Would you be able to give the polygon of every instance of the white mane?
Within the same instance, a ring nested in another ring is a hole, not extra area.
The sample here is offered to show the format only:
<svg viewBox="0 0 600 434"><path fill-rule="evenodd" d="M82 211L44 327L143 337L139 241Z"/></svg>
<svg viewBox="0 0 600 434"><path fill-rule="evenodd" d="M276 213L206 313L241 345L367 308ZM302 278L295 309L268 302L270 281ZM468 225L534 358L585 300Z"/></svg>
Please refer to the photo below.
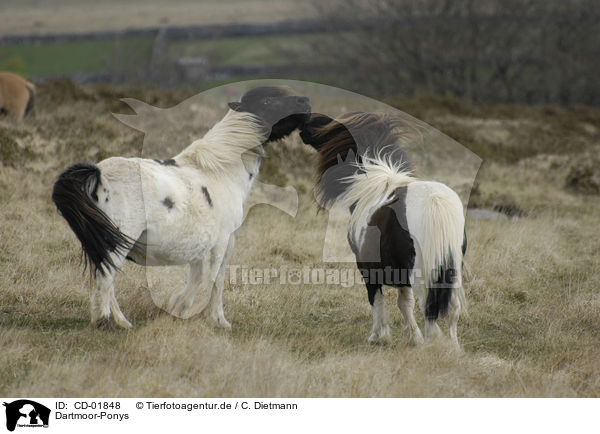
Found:
<svg viewBox="0 0 600 434"><path fill-rule="evenodd" d="M241 159L243 154L249 151L261 154L263 151L260 145L266 140L268 131L261 122L259 118L249 112L237 112L230 109L226 116L208 131L203 138L195 141L178 155L174 159L183 163L188 162L208 171L223 172L231 164Z"/></svg>
<svg viewBox="0 0 600 434"><path fill-rule="evenodd" d="M339 198L340 203L346 207L355 206L350 219L350 232L356 235L356 231L367 224L367 220L374 210L380 207L388 200L391 193L398 188L407 185L416 180L406 168L404 162L394 162L382 155L373 158L363 157L363 163L357 163L358 172L344 179L345 182L349 182L350 186Z"/></svg>

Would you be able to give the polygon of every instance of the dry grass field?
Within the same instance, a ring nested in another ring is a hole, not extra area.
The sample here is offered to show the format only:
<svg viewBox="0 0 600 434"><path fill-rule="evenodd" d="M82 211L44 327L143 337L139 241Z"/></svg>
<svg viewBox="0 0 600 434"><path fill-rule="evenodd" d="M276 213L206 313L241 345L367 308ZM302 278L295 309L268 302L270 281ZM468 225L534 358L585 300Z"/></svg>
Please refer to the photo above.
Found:
<svg viewBox="0 0 600 434"><path fill-rule="evenodd" d="M580 107L571 109L474 106L464 102L434 97L394 98L391 103L450 134L484 158L471 199L471 207L494 209L513 216L509 219L467 219L469 246L466 258L469 270L465 282L470 314L459 321L459 337L465 352L457 353L441 341L420 348L407 344L392 289L385 292L394 336L388 345L367 344L372 315L361 283L348 288L335 285L225 284L225 312L234 329L216 331L199 316L184 320L171 317L152 302L144 268L128 263L117 278L117 298L134 329L106 331L89 326L88 283L82 272L79 243L50 200L53 181L66 166L80 160L97 161L112 155L140 156L144 135L118 122L110 113L129 111L118 99L122 96L135 97L154 105L169 107L182 101L187 95L149 90L116 90L103 86L79 88L63 80L40 85L36 117L19 126L0 120L0 394L4 396L172 396L413 397L595 397L600 395L600 210L599 190L600 111ZM254 206L239 234L231 264L260 268L322 267L322 240L328 213L317 213L311 194L312 155L296 135L269 148L260 178L265 182L295 186L299 195L299 213L294 219L268 206Z"/></svg>

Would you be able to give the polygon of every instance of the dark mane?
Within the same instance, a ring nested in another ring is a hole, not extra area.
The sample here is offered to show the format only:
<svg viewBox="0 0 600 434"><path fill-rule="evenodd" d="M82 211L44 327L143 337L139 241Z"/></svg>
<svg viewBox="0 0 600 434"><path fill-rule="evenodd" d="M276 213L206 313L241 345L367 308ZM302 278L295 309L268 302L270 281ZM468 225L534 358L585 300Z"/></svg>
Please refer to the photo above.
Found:
<svg viewBox="0 0 600 434"><path fill-rule="evenodd" d="M331 205L340 194L344 192L348 185L342 179L356 172L356 163L361 161L361 157L367 156L372 157L382 154L394 161L401 161L410 167L405 151L401 148L399 143L404 136L403 125L402 121L386 113L352 112L345 114L334 120L325 116L317 115L312 117L310 130L302 134L303 140L315 148L318 152L315 193L320 205L325 208Z"/></svg>
<svg viewBox="0 0 600 434"><path fill-rule="evenodd" d="M318 176L320 179L327 170L338 163L338 154L344 161L351 149L354 155L367 156L374 156L388 146L394 146L401 150L396 144L402 138L401 122L387 114L362 112L352 112L343 115L337 119L315 129L315 137L326 139L319 148L319 161L317 169Z"/></svg>

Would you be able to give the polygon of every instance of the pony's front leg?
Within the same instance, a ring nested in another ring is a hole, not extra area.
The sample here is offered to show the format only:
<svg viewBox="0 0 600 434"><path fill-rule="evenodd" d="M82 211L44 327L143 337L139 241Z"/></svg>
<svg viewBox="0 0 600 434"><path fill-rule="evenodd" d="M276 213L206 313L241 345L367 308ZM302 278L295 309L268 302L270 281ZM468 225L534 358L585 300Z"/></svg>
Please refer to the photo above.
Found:
<svg viewBox="0 0 600 434"><path fill-rule="evenodd" d="M211 260L212 271L211 276L214 276L214 283L208 308L206 314L209 318L215 322L217 326L225 328L231 328L231 324L226 319L224 315L223 304L223 299L224 279L227 266L234 247L235 235L231 234L225 246L219 246L215 247Z"/></svg>
<svg viewBox="0 0 600 434"><path fill-rule="evenodd" d="M368 295L370 304L371 304L373 317L373 325L371 334L368 339L369 342L376 342L385 339L389 339L390 335L390 328L387 319L387 315L385 309L385 300L381 289L381 285L375 285L367 284Z"/></svg>
<svg viewBox="0 0 600 434"><path fill-rule="evenodd" d="M414 315L415 298L411 287L405 287L398 287L398 296L397 303L404 318L404 327L408 330L410 342L416 345L421 345L425 342L423 336L416 322Z"/></svg>
<svg viewBox="0 0 600 434"><path fill-rule="evenodd" d="M97 274L95 288L92 290L90 298L91 323L100 328L112 328L114 323L118 326L124 328L131 328L132 324L127 319L122 312L116 299L114 284L114 279L117 269L124 263L124 256L112 254L112 258L116 268L106 271L106 275Z"/></svg>
<svg viewBox="0 0 600 434"><path fill-rule="evenodd" d="M205 260L189 263L188 279L184 289L172 295L169 300L166 310L173 315L182 318L188 318L191 314L190 310L193 306L196 312L201 312L205 308L209 301L210 292L208 288L202 287L206 285L204 276L205 268Z"/></svg>

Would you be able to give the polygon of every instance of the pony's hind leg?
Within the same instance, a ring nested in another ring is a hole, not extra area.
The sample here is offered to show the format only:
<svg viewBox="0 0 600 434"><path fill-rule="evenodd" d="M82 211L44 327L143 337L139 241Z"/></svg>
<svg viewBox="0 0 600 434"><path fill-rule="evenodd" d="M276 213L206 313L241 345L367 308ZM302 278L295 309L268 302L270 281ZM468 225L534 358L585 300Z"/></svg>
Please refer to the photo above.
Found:
<svg viewBox="0 0 600 434"><path fill-rule="evenodd" d="M419 309L425 317L424 328L423 332L425 342L429 343L443 333L437 323L437 319L433 320L427 319L426 314L426 303L428 291L426 288L423 278L423 266L420 254L417 254L415 264L412 275L412 279L413 291L417 296Z"/></svg>
<svg viewBox="0 0 600 434"><path fill-rule="evenodd" d="M410 342L416 345L422 345L424 341L421 331L416 322L414 315L415 298L411 287L405 286L398 288L398 296L397 303L404 318L404 327L409 333Z"/></svg>
<svg viewBox="0 0 600 434"><path fill-rule="evenodd" d="M114 284L114 279L117 269L121 266L125 259L120 255L113 255L113 262L116 267L105 272L105 275L97 274L95 287L92 291L90 298L91 316L91 323L100 328L113 328L113 321L118 326L124 328L131 328L132 326L122 312L116 299Z"/></svg>
<svg viewBox="0 0 600 434"><path fill-rule="evenodd" d="M457 332L457 325L461 310L460 298L457 293L460 289L455 289L451 297L448 313L449 330L449 334L452 344L460 351L460 346L458 341Z"/></svg>
<svg viewBox="0 0 600 434"><path fill-rule="evenodd" d="M424 327L424 336L425 342L430 343L434 341L438 337L442 335L441 329L437 323L437 320L427 319L426 317Z"/></svg>
<svg viewBox="0 0 600 434"><path fill-rule="evenodd" d="M376 342L380 340L387 339L390 337L390 328L387 319L387 315L385 309L385 302L381 287L381 285L367 284L368 297L372 308L373 320L373 325L371 334L368 339L369 342Z"/></svg>
<svg viewBox="0 0 600 434"><path fill-rule="evenodd" d="M111 300L111 290L110 288L113 284L114 276L112 270L103 276L99 274L96 276L95 285L91 290L90 297L90 311L92 324L99 328L112 328L114 324L112 319L110 306Z"/></svg>

